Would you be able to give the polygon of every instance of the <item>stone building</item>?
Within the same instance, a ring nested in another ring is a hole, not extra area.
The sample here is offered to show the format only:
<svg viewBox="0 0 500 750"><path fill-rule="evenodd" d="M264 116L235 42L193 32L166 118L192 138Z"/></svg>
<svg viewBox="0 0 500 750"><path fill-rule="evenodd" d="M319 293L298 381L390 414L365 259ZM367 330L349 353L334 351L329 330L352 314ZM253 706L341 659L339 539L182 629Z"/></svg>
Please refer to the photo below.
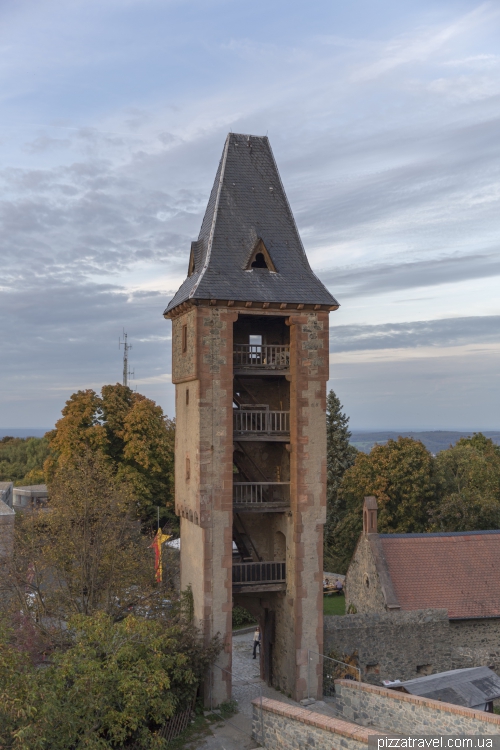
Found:
<svg viewBox="0 0 500 750"><path fill-rule="evenodd" d="M12 507L13 503L13 482L0 482L0 501L4 502L7 506Z"/></svg>
<svg viewBox="0 0 500 750"><path fill-rule="evenodd" d="M325 623L326 646L348 653L357 652L364 679L379 682L383 679L408 679L447 670L489 665L500 675L500 570L498 564L500 553L500 530L419 534L379 534L377 530L377 504L374 497L366 497L363 510L363 529L346 576L346 611L352 614Z"/></svg>
<svg viewBox="0 0 500 750"><path fill-rule="evenodd" d="M40 485L34 485L18 487L15 487L13 491L13 508L20 511L27 512L37 508L46 508L48 501L48 490L46 485L42 484Z"/></svg>
<svg viewBox="0 0 500 750"><path fill-rule="evenodd" d="M210 687L215 703L231 697L231 623L233 602L245 607L257 617L263 632L261 671L268 682L300 700L307 690L308 652L321 654L323 637L322 602L322 536L326 504L326 382L329 376L329 312L339 305L311 270L267 138L232 134L228 135L198 239L192 243L187 277L164 313L172 322L172 379L176 386L176 428L175 507L181 523L181 586L193 591L195 619L207 639L218 633L223 637L224 651L213 674ZM315 693L321 694L321 669L314 661Z"/></svg>
<svg viewBox="0 0 500 750"><path fill-rule="evenodd" d="M0 567L3 562L11 557L13 552L14 536L14 531L15 511L0 499Z"/></svg>

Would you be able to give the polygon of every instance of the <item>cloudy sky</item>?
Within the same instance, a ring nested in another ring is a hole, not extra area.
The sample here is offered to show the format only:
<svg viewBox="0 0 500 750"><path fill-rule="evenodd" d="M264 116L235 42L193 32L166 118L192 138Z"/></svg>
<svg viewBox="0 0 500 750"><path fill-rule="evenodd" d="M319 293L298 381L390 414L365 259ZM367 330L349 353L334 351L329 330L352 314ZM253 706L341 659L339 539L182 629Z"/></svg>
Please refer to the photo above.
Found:
<svg viewBox="0 0 500 750"><path fill-rule="evenodd" d="M227 131L268 134L313 268L342 304L331 316L331 385L340 397L355 429L500 429L500 3L424 0L403 4L388 0L251 0L2 0L0 7L0 226L0 428L51 428L72 391L118 381L122 372L118 338L124 326L132 343L131 361L137 387L173 414L170 355L170 326L161 313L186 274L190 241L196 238Z"/></svg>

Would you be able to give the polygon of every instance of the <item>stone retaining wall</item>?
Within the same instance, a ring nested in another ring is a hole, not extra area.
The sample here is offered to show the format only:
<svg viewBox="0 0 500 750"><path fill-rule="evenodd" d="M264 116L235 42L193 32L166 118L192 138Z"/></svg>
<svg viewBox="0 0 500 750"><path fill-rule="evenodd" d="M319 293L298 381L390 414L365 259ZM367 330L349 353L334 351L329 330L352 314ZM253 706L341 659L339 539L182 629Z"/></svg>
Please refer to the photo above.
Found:
<svg viewBox="0 0 500 750"><path fill-rule="evenodd" d="M500 715L491 714L430 699L411 695L373 685L338 679L335 683L335 701L337 709L344 720L355 722L365 727L373 726L380 727L389 732L418 735L500 735Z"/></svg>
<svg viewBox="0 0 500 750"><path fill-rule="evenodd" d="M367 750L369 736L382 734L377 731L364 728L343 720L331 718L306 709L300 708L270 699L262 698L262 722L261 713L261 700L256 698L253 702L253 712L252 735L254 739L268 750L302 750L306 747L312 747L316 750L332 750L333 742L335 748L344 748L348 750ZM262 738L262 727L264 732L264 738Z"/></svg>

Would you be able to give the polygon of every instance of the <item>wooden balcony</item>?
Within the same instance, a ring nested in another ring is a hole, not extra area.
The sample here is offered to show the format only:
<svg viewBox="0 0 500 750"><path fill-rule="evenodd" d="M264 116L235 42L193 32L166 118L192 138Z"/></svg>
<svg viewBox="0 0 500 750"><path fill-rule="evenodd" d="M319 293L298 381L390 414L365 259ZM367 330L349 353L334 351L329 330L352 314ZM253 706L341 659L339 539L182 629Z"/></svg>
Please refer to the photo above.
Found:
<svg viewBox="0 0 500 750"><path fill-rule="evenodd" d="M233 482L233 506L235 511L240 512L283 512L290 507L290 482Z"/></svg>
<svg viewBox="0 0 500 750"><path fill-rule="evenodd" d="M252 374L282 375L288 373L290 366L290 345L239 344L234 344L233 361L234 374L254 373Z"/></svg>
<svg viewBox="0 0 500 750"><path fill-rule="evenodd" d="M233 592L238 593L245 593L271 591L282 591L286 590L286 562L264 562L237 563L233 563L232 572Z"/></svg>
<svg viewBox="0 0 500 750"><path fill-rule="evenodd" d="M244 408L236 409L233 410L233 433L234 439L241 440L267 440L289 442L290 436L290 411L272 411L264 405L244 405Z"/></svg>

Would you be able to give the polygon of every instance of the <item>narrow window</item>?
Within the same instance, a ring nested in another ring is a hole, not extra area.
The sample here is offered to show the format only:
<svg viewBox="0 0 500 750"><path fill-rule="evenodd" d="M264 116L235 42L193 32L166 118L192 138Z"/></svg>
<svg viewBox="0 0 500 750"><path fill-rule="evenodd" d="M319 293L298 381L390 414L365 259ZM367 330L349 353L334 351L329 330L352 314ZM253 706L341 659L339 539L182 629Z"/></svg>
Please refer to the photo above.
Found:
<svg viewBox="0 0 500 750"><path fill-rule="evenodd" d="M182 328L182 353L185 353L187 350L187 325L183 325Z"/></svg>
<svg viewBox="0 0 500 750"><path fill-rule="evenodd" d="M185 399L186 405L189 405L189 388L187 388L186 391Z"/></svg>
<svg viewBox="0 0 500 750"><path fill-rule="evenodd" d="M189 457L186 457L186 480L189 480L190 478L190 461Z"/></svg>

